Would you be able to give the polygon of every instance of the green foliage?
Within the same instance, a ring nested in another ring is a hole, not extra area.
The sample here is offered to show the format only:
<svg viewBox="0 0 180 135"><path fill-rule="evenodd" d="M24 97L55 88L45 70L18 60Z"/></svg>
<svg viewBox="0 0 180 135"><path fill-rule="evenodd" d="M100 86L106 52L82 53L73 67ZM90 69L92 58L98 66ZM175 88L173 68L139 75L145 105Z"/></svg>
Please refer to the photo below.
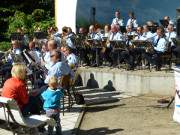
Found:
<svg viewBox="0 0 180 135"><path fill-rule="evenodd" d="M27 17L25 13L18 11L16 11L13 17L9 17L9 27L8 32L9 34L17 31L15 30L18 28L26 27L25 23L27 19Z"/></svg>
<svg viewBox="0 0 180 135"><path fill-rule="evenodd" d="M37 22L43 21L46 17L46 14L44 10L42 9L35 9L32 13L32 15L33 19Z"/></svg>
<svg viewBox="0 0 180 135"><path fill-rule="evenodd" d="M10 46L11 48L10 42L0 42L0 51L5 51L9 50Z"/></svg>

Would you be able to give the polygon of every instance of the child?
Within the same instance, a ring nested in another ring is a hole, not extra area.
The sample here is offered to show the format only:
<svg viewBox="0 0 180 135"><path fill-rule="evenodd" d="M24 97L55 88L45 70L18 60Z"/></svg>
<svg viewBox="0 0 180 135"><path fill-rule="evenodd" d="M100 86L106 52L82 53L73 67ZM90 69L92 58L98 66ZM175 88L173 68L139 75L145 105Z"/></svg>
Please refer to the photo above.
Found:
<svg viewBox="0 0 180 135"><path fill-rule="evenodd" d="M63 96L64 95L62 91L62 89L58 89L57 86L58 88L58 79L54 76L52 76L49 80L48 84L49 86L46 91L44 91L41 95L44 101L44 103L43 107L46 112L46 115L49 117L53 118L56 122L56 135L62 135L60 120L60 100ZM52 135L53 133L53 128L55 127L49 126L48 127L48 135Z"/></svg>

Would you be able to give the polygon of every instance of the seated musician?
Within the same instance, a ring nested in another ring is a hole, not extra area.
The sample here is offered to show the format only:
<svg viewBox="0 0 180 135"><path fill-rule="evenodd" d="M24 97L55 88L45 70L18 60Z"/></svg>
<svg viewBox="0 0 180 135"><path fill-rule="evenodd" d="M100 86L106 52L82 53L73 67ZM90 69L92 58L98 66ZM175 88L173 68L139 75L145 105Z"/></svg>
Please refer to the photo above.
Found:
<svg viewBox="0 0 180 135"><path fill-rule="evenodd" d="M123 41L124 39L124 38L121 32L120 31L120 27L117 25L111 25L111 30L110 34L108 38L108 41ZM109 61L110 62L110 66L115 66L113 67L117 66L118 62L117 64L118 60L118 57L117 57L120 50L113 50L113 47L111 43L107 43L107 51L109 50L110 53L111 51L111 54L109 54L106 52L107 57L110 55L111 55L112 59L112 60L110 58L108 59L112 61Z"/></svg>
<svg viewBox="0 0 180 135"><path fill-rule="evenodd" d="M38 100L39 100L38 97L29 96L26 84L26 69L27 69L25 65L23 64L14 64L11 71L12 77L5 82L3 88L1 96L9 98L15 99L21 110L23 115L26 115L30 113L38 113L40 112L40 108Z"/></svg>
<svg viewBox="0 0 180 135"><path fill-rule="evenodd" d="M98 55L100 51L98 48L97 48L93 46L96 40L97 41L101 41L101 36L100 35L96 33L96 30L94 25L90 25L89 28L89 32L87 36L88 36L87 43L91 48L88 48L90 49L86 51L89 52L92 57L91 61L90 59L92 66L96 67L94 66L98 66L98 62L97 64L95 60L96 58L96 52L98 49Z"/></svg>
<svg viewBox="0 0 180 135"><path fill-rule="evenodd" d="M41 54L35 47L35 42L31 41L29 43L29 53L32 57L32 59L33 57L36 63L40 63L41 61Z"/></svg>
<svg viewBox="0 0 180 135"><path fill-rule="evenodd" d="M22 50L21 49L19 41L15 40L12 40L11 43L12 47L11 45L11 49L10 51L9 49L10 53L7 58L7 61L11 63L13 62L13 56L10 54L20 55Z"/></svg>
<svg viewBox="0 0 180 135"><path fill-rule="evenodd" d="M158 27L156 32L156 36L152 37L151 41L152 40L153 47L153 51L149 52L146 53L145 57L149 63L156 66L157 67L155 67L157 71L161 70L162 63L161 58L162 54L166 52L168 47L168 42L165 36L164 29L163 27Z"/></svg>
<svg viewBox="0 0 180 135"><path fill-rule="evenodd" d="M4 78L4 80L5 80L11 77L11 72L10 74L12 66L12 65L15 61L14 60L18 61L22 61L17 59L21 58L21 53L22 51L21 50L19 41L15 40L12 40L11 43L11 49L9 49L6 53L5 59L5 63L1 66L1 70L0 71L2 74ZM20 57L15 57L18 56Z"/></svg>
<svg viewBox="0 0 180 135"><path fill-rule="evenodd" d="M76 48L73 42L73 37L72 39L73 35L71 29L71 28L64 26L62 29L62 35L61 40L61 44L67 44L71 49L75 49Z"/></svg>
<svg viewBox="0 0 180 135"><path fill-rule="evenodd" d="M133 29L135 29L139 26L138 25L134 12L129 12L128 14L129 18L127 22L126 27L128 26L132 26Z"/></svg>
<svg viewBox="0 0 180 135"><path fill-rule="evenodd" d="M165 33L166 39L170 42L172 50L175 48L175 45L173 41L172 42L172 38L176 38L177 36L176 32L174 30L174 26L171 24L169 24L167 28L167 32Z"/></svg>
<svg viewBox="0 0 180 135"><path fill-rule="evenodd" d="M104 38L108 38L110 34L110 29L111 29L110 25L106 24L104 27L104 33L101 38L106 37Z"/></svg>
<svg viewBox="0 0 180 135"><path fill-rule="evenodd" d="M51 59L52 64L49 69L48 74L46 77L45 82L44 80L45 84L48 84L49 78L52 76L56 76L54 77L60 78L65 75L70 75L72 79L74 76L74 74L67 62L61 61L61 55L60 57L61 53L57 50L53 50L51 53L50 57Z"/></svg>
<svg viewBox="0 0 180 135"><path fill-rule="evenodd" d="M142 35L146 40L151 39L154 35L149 29L147 25L143 25L143 35Z"/></svg>
<svg viewBox="0 0 180 135"><path fill-rule="evenodd" d="M123 20L120 15L120 11L116 11L115 14L115 18L113 18L111 26L112 25L114 24L115 25L124 26L124 24Z"/></svg>
<svg viewBox="0 0 180 135"><path fill-rule="evenodd" d="M71 68L72 69L76 68L78 65L78 60L76 55L72 52L70 48L66 46L65 54L66 60L68 64Z"/></svg>
<svg viewBox="0 0 180 135"><path fill-rule="evenodd" d="M46 51L42 58L41 63L43 65L48 69L50 68L51 64L50 58L51 52L52 51L58 48L57 47L56 41L51 39L51 40L48 41L48 47L47 45L48 51Z"/></svg>

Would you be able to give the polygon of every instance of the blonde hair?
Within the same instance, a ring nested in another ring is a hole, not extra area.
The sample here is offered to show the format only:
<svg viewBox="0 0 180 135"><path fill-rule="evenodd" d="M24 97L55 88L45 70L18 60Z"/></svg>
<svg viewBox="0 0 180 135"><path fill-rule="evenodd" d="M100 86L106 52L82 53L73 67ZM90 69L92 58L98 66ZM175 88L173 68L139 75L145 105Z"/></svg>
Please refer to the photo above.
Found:
<svg viewBox="0 0 180 135"><path fill-rule="evenodd" d="M25 80L26 76L26 68L25 64L24 64L16 63L18 64L14 64L11 70L11 73L12 77L19 78L17 79Z"/></svg>
<svg viewBox="0 0 180 135"><path fill-rule="evenodd" d="M53 76L51 77L50 78L48 84L50 88L54 89L57 88L58 84L58 80L57 77Z"/></svg>

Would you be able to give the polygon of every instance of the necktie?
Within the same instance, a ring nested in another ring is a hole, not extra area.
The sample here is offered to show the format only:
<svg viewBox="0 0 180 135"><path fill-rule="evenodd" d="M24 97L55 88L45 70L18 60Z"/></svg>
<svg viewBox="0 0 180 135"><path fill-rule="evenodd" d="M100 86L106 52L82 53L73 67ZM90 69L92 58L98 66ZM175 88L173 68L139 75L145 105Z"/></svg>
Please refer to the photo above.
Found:
<svg viewBox="0 0 180 135"><path fill-rule="evenodd" d="M156 39L156 44L154 46L156 47L157 46L160 39L160 37L158 37L157 41Z"/></svg>
<svg viewBox="0 0 180 135"><path fill-rule="evenodd" d="M169 32L168 41L170 38L171 32Z"/></svg>

